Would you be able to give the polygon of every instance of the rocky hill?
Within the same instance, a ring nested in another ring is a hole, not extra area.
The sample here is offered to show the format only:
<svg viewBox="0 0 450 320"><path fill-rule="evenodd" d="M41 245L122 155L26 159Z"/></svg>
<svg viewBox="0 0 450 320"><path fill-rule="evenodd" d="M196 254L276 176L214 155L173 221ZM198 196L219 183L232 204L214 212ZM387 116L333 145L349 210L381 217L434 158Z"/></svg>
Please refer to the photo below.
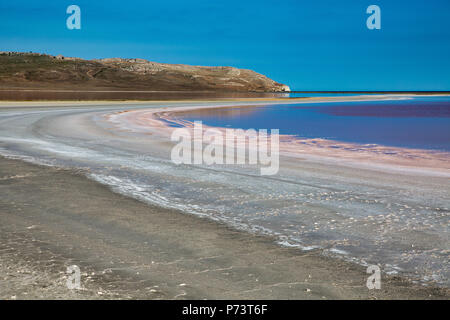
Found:
<svg viewBox="0 0 450 320"><path fill-rule="evenodd" d="M250 70L227 67L212 67L157 63L141 59L127 59L115 58L95 60L89 60L33 53L7 52L0 52L0 88L28 88L84 90L143 90L166 91L233 91L246 92L253 91L260 92L289 91L289 87L274 81L263 75Z"/></svg>

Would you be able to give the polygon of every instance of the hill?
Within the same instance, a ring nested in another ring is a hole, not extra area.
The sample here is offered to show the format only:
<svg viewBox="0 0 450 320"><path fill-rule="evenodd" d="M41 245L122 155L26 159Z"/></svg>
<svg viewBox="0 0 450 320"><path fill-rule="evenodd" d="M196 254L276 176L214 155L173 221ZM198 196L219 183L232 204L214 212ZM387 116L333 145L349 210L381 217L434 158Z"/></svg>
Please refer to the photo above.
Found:
<svg viewBox="0 0 450 320"><path fill-rule="evenodd" d="M128 59L114 58L94 60L88 60L35 53L7 52L0 52L0 89L16 89L20 88L33 89L96 90L141 90L164 91L229 91L248 92L252 91L261 92L289 91L289 87L274 81L263 75L250 70L227 67L213 67L158 63L140 59Z"/></svg>

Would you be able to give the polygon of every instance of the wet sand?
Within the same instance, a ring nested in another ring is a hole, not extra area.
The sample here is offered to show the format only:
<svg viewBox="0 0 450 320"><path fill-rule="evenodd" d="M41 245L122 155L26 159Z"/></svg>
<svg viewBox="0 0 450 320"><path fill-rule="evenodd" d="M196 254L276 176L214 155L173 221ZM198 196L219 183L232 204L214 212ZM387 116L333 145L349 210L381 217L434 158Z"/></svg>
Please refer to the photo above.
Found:
<svg viewBox="0 0 450 320"><path fill-rule="evenodd" d="M258 236L234 230L222 224L179 212L148 205L112 192L106 187L88 179L81 172L38 166L15 160L0 158L0 287L0 299L239 299L448 299L450 290L410 284L398 277L382 275L382 290L367 290L365 268L354 264L322 256L316 250L306 253L294 248L278 247L270 237ZM82 291L66 289L66 267L74 264L81 268Z"/></svg>
<svg viewBox="0 0 450 320"><path fill-rule="evenodd" d="M42 167L15 160L0 159L0 299L59 298L103 299L107 298L180 299L190 298L247 299L428 299L449 299L449 288L417 285L404 278L382 275L382 290L368 290L365 285L367 277L365 267L338 259L325 257L320 250L306 251L278 246L278 239L235 230L224 224L177 211L141 202L113 192L106 186L87 179L84 171L65 170L54 167ZM143 140L129 135L128 119L135 126L140 118L128 110L145 108L142 112L149 115L167 113L174 106L179 110L195 107L210 108L211 104L202 101L178 104L173 102L113 102L107 101L55 102L0 102L0 108L11 113L12 118L5 118L2 129L7 141L10 134L28 137L35 142L52 142L54 136L65 145L72 146L72 137L89 144L97 137L109 138L94 147L98 152L111 141L113 147L145 154L146 148L157 156L170 145L159 139L170 132L158 122L151 123L152 134L148 135L150 117L144 117ZM432 206L440 207L433 199L445 199L447 180L443 177L432 177L430 169L438 169L437 176L446 175L449 167L432 164L426 170L427 179L416 179L417 171L410 176L397 176L394 182L385 165L378 171L372 162L369 170L359 170L356 178L354 167L320 164L325 157L311 157L308 161L293 160L285 162L287 173L302 173L307 178L311 175L324 175L328 180L335 176L351 186L358 178L382 191L386 186L416 195L426 195L425 200L415 199L423 206L433 196ZM81 266L83 291L69 291L65 284L65 267L74 264ZM125 125L125 130L114 130L96 126L86 111L94 111L106 119L116 115L122 119L116 124ZM265 104L267 100L227 99L222 102L214 101L217 107L228 105ZM60 111L66 108L75 115L59 117ZM158 187L155 174L148 182ZM107 157L103 156L102 166L110 165ZM45 115L55 113L57 121ZM75 166L75 158L70 160L69 167ZM168 180L170 175L164 172L163 179ZM287 103L282 98L275 103ZM407 235L404 243L411 244Z"/></svg>

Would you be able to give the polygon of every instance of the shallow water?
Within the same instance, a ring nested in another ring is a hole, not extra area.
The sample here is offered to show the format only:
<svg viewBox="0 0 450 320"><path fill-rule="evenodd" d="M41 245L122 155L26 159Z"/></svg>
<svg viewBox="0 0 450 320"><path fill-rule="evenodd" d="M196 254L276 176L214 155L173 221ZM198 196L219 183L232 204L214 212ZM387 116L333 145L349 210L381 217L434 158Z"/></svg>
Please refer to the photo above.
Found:
<svg viewBox="0 0 450 320"><path fill-rule="evenodd" d="M377 144L389 146L450 151L450 96L445 97L417 97L400 100L318 103L291 105L268 105L264 107L242 108L229 108L209 110L197 110L180 114L180 118L191 121L200 120L209 126L221 127L265 129L279 129L281 134L295 135L304 138L319 138L364 144Z"/></svg>
<svg viewBox="0 0 450 320"><path fill-rule="evenodd" d="M282 158L279 173L274 176L260 176L258 168L250 166L212 166L176 165L170 161L170 142L149 134L117 129L103 116L124 110L147 108L142 106L125 106L107 107L73 107L24 109L16 108L0 109L0 153L34 162L71 168L83 168L89 177L110 186L116 191L143 201L215 220L244 230L273 236L280 245L297 247L302 250L321 249L326 254L365 264L381 264L383 272L403 274L419 281L433 281L449 287L449 253L450 183L448 177L422 176L362 169Z"/></svg>

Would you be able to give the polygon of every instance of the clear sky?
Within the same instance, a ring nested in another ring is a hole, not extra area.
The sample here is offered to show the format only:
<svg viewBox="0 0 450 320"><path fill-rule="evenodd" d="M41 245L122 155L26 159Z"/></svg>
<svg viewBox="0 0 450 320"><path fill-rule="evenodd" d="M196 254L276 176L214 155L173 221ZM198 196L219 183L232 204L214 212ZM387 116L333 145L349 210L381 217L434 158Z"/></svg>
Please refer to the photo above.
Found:
<svg viewBox="0 0 450 320"><path fill-rule="evenodd" d="M2 0L0 4L0 51L29 51L80 57L88 59L109 57L142 58L158 62L216 66L220 65L251 69L266 75L297 90L450 90L450 0L444 0L277 0L130 0L126 1L70 0L45 1L41 0ZM66 8L74 3L81 8L81 30L68 30L66 26ZM374 3L381 8L381 30L369 30L366 25L366 8Z"/></svg>

